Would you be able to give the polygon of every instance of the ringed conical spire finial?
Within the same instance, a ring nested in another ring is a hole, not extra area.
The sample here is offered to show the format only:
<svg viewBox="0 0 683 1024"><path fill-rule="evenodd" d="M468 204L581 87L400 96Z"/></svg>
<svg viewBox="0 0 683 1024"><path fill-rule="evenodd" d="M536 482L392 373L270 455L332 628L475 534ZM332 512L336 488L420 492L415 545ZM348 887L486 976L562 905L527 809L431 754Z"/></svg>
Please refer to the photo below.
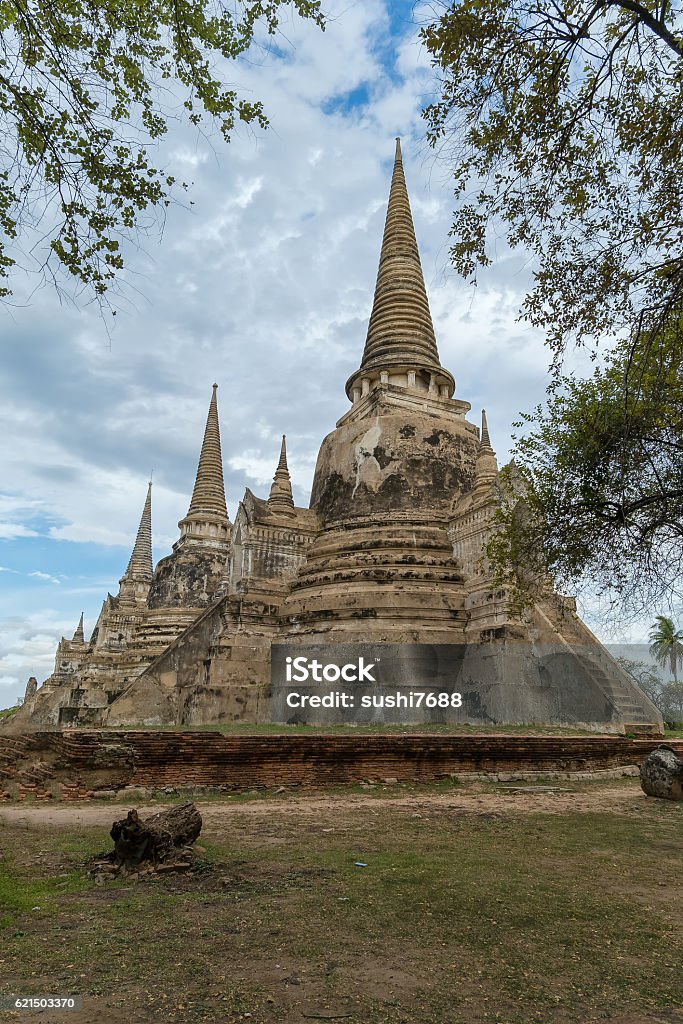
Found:
<svg viewBox="0 0 683 1024"><path fill-rule="evenodd" d="M225 496L217 402L217 386L214 382L193 492L186 518L198 515L206 514L228 519Z"/></svg>
<svg viewBox="0 0 683 1024"><path fill-rule="evenodd" d="M147 494L136 537L134 546L124 578L134 578L141 581L151 581L153 572L152 548L151 497L152 485L151 480L148 485Z"/></svg>
<svg viewBox="0 0 683 1024"><path fill-rule="evenodd" d="M475 478L477 484L484 484L496 479L498 472L498 468L496 456L491 444L488 428L486 414L485 410L482 410L482 422L479 448L476 461Z"/></svg>
<svg viewBox="0 0 683 1024"><path fill-rule="evenodd" d="M361 366L347 384L347 393L352 399L354 388L363 377L379 377L382 371L399 373L403 370L412 374L423 372L428 382L438 375L438 389L447 389L449 398L455 388L452 376L441 367L423 276L403 167L400 139L397 138L392 178L372 311Z"/></svg>
<svg viewBox="0 0 683 1024"><path fill-rule="evenodd" d="M134 604L145 600L148 593L153 574L152 546L151 499L152 484L150 480L133 550L126 571L120 581L119 592L119 600L125 605Z"/></svg>
<svg viewBox="0 0 683 1024"><path fill-rule="evenodd" d="M72 642L76 643L85 644L84 631L84 616L83 611L80 616L79 622L73 636Z"/></svg>
<svg viewBox="0 0 683 1024"><path fill-rule="evenodd" d="M482 448L488 448L492 450L487 423L486 411L482 409L482 420L480 444Z"/></svg>
<svg viewBox="0 0 683 1024"><path fill-rule="evenodd" d="M289 515L293 514L294 506L290 477L287 463L286 446L286 438L283 434L279 459L268 499L268 505L270 512Z"/></svg>

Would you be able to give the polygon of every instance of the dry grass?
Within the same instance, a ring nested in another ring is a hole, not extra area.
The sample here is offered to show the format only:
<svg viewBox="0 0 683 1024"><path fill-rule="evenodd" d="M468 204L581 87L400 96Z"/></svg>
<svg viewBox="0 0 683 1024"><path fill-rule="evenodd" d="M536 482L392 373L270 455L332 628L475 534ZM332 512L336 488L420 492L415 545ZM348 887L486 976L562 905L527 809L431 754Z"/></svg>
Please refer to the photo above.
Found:
<svg viewBox="0 0 683 1024"><path fill-rule="evenodd" d="M281 801L231 804L224 818L214 802L207 816L203 870L193 875L94 885L80 868L87 856L109 845L106 828L83 828L79 834L53 827L6 825L2 831L4 928L0 934L0 990L17 994L81 992L86 1005L82 1013L59 1017L69 1024L170 1021L272 1024L336 1018L351 1024L568 1024L631 1015L632 1021L683 1019L669 1014L683 1005L682 940L679 915L683 861L680 839L683 806L637 798L637 781L613 786L616 810L605 811L605 796L591 811L590 786L581 787L579 811L530 812L480 799L483 787L460 793L456 802L423 787L424 802L330 798L323 802L298 798L285 814Z"/></svg>

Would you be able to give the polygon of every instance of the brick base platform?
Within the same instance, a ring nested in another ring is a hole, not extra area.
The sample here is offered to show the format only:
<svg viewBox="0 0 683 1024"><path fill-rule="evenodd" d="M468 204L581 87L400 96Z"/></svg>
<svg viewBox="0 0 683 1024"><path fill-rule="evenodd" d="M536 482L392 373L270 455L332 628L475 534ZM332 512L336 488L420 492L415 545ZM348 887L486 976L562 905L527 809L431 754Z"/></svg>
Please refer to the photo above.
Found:
<svg viewBox="0 0 683 1024"><path fill-rule="evenodd" d="M295 785L330 786L368 780L428 781L451 776L489 776L527 778L531 775L565 776L614 771L638 764L661 741L613 736L560 737L540 736L314 735L227 736L205 731L170 732L150 731L69 731L37 733L0 738L0 799L85 799L104 791L117 792L133 786L153 790L161 787L242 789ZM670 744L683 756L683 740Z"/></svg>

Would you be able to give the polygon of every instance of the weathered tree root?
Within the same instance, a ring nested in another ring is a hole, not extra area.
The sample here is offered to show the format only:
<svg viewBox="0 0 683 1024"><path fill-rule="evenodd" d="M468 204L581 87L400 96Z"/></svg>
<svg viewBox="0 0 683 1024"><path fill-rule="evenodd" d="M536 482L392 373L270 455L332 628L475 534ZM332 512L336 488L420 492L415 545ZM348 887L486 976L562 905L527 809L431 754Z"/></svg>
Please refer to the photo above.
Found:
<svg viewBox="0 0 683 1024"><path fill-rule="evenodd" d="M202 828L202 817L193 802L183 804L155 814L143 821L136 810L129 811L126 818L113 823L110 833L115 847L111 863L127 872L139 870L142 865L154 865L158 869L172 861L184 860L182 855L193 854L185 849L195 842Z"/></svg>

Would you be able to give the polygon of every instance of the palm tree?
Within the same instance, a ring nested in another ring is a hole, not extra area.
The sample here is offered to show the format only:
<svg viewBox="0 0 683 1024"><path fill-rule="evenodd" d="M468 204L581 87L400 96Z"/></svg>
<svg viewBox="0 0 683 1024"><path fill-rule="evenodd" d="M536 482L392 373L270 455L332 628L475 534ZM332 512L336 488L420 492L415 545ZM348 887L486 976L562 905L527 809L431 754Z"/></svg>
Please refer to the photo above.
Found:
<svg viewBox="0 0 683 1024"><path fill-rule="evenodd" d="M683 665L683 631L677 629L673 620L665 616L659 615L652 627L649 638L650 642L649 650L657 663L663 667L668 663L675 683L679 683L677 672L679 665Z"/></svg>

